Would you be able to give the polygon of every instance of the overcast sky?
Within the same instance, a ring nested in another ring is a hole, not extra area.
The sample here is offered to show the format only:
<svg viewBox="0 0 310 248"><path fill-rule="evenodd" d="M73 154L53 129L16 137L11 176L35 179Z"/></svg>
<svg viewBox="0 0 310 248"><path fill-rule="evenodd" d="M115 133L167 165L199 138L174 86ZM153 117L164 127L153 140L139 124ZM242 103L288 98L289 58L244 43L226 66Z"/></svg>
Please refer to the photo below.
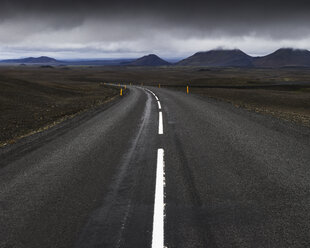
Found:
<svg viewBox="0 0 310 248"><path fill-rule="evenodd" d="M164 58L178 58L187 56L199 51L204 51L217 48L238 48L251 55L263 55L271 52L281 47L289 47L310 49L310 1L297 0L293 1L263 0L259 1L221 0L178 1L160 0L154 1L126 0L102 1L96 0L56 0L52 1L36 0L0 0L0 59L45 55L61 59L66 58L123 58L138 57L152 52Z"/></svg>

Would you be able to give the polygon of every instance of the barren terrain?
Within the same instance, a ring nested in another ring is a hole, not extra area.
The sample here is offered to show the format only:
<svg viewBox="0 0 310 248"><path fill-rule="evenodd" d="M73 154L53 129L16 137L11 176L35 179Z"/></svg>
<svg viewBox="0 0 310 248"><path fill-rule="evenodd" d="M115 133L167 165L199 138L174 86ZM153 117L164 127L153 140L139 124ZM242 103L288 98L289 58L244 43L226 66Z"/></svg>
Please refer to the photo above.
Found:
<svg viewBox="0 0 310 248"><path fill-rule="evenodd" d="M0 145L4 145L8 143L14 143L17 139L48 128L60 122L88 109L104 104L117 96L119 91L114 88L105 86L98 80L85 79L84 77L76 76L74 71L55 70L48 68L25 68L21 69L15 68L0 68L0 141Z"/></svg>
<svg viewBox="0 0 310 248"><path fill-rule="evenodd" d="M186 92L186 86L189 85L190 94L197 94L230 102L238 107L243 107L261 113L268 114L306 126L310 126L310 70L305 68L259 69L188 67L165 66L161 67L124 67L114 66L107 67L101 66L95 67L87 66L21 66L0 66L0 142L2 146L9 143L14 143L17 139L45 129L88 109L101 105L118 96L119 89L106 86L103 82L154 86L175 89Z"/></svg>

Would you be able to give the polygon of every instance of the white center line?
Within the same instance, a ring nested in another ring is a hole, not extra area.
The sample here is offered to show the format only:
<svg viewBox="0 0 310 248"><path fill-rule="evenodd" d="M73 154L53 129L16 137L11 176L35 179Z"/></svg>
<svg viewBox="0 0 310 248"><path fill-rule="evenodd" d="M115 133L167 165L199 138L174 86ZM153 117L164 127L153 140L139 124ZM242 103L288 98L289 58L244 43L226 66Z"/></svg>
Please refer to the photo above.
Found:
<svg viewBox="0 0 310 248"><path fill-rule="evenodd" d="M164 151L161 147L159 150L158 148L157 159L157 170L156 177L155 198L154 206L153 225L152 246L152 248L163 248L164 246L164 213L165 209L164 198L164 187L165 183L164 168Z"/></svg>
<svg viewBox="0 0 310 248"><path fill-rule="evenodd" d="M158 105L158 108L161 109L161 106L160 101L157 101Z"/></svg>
<svg viewBox="0 0 310 248"><path fill-rule="evenodd" d="M159 123L158 130L158 134L163 134L163 122L162 113L160 110L159 115Z"/></svg>
<svg viewBox="0 0 310 248"><path fill-rule="evenodd" d="M159 111L159 123L158 130L158 134L163 134L163 120L162 113L163 112ZM146 90L152 94L153 94L157 101L159 110L161 110L161 104L157 96L150 90L146 89Z"/></svg>

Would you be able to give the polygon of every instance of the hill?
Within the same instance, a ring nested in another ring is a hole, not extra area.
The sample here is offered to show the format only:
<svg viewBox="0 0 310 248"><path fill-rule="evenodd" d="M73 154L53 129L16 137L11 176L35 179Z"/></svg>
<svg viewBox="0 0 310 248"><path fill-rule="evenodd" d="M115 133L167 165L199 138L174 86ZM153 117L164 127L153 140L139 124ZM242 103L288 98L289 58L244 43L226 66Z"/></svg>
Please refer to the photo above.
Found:
<svg viewBox="0 0 310 248"><path fill-rule="evenodd" d="M42 56L37 58L31 57L20 59L14 59L4 60L0 61L0 63L15 64L20 64L24 65L29 64L52 64L71 65L85 65L94 66L115 65L122 65L133 61L135 59L101 59L93 60L89 59L65 60L60 61L53 58Z"/></svg>
<svg viewBox="0 0 310 248"><path fill-rule="evenodd" d="M33 64L38 63L60 63L61 61L56 60L56 59L44 56L43 56L35 58L36 57L30 57L21 59L17 59L3 60L0 62L5 63L20 63L25 64L29 63Z"/></svg>
<svg viewBox="0 0 310 248"><path fill-rule="evenodd" d="M176 65L185 66L199 66L222 67L248 67L252 66L253 58L240 50L236 49L232 50L213 50L205 52L199 52L177 63L176 64Z"/></svg>
<svg viewBox="0 0 310 248"><path fill-rule="evenodd" d="M135 66L159 66L170 65L170 63L162 59L156 55L154 54L150 54L145 56L144 56L135 60L131 62L126 64L126 65Z"/></svg>
<svg viewBox="0 0 310 248"><path fill-rule="evenodd" d="M255 67L286 67L290 66L303 67L309 67L310 65L310 51L306 50L287 48L283 48L276 51L275 52L265 56L255 58L254 63Z"/></svg>

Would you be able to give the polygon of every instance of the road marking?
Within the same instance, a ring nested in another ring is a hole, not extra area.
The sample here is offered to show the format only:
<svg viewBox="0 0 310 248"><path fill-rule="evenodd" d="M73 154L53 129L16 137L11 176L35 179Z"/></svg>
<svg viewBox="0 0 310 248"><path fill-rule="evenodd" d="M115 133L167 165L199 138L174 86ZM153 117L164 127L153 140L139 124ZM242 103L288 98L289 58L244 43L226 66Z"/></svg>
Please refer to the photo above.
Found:
<svg viewBox="0 0 310 248"><path fill-rule="evenodd" d="M164 246L164 213L165 211L164 196L165 177L164 172L164 151L162 148L158 149L157 158L157 170L156 177L155 196L154 207L153 224L152 247L153 248L163 248Z"/></svg>
<svg viewBox="0 0 310 248"><path fill-rule="evenodd" d="M160 110L159 115L159 123L158 130L158 134L163 134L163 122L162 113Z"/></svg>
<svg viewBox="0 0 310 248"><path fill-rule="evenodd" d="M159 100L155 93L152 91L148 89L145 89L152 94L155 98L158 102Z"/></svg>
<svg viewBox="0 0 310 248"><path fill-rule="evenodd" d="M159 123L158 130L158 134L163 134L163 120L162 113L163 112L159 111ZM161 104L158 98L151 90L147 89L144 90L147 90L149 92L156 98L158 105L159 110L161 110Z"/></svg>
<svg viewBox="0 0 310 248"><path fill-rule="evenodd" d="M161 106L160 101L157 101L158 105L158 108L161 109Z"/></svg>
<svg viewBox="0 0 310 248"><path fill-rule="evenodd" d="M164 243L164 218L165 214L164 191L165 183L164 160L164 149L160 148L158 149L157 158L156 183L155 190L154 210L153 221L152 247L153 248L165 248ZM163 135L163 120L161 108L161 104L157 96L150 89L145 89L149 92L154 96L157 101L159 110L159 120L158 133Z"/></svg>

